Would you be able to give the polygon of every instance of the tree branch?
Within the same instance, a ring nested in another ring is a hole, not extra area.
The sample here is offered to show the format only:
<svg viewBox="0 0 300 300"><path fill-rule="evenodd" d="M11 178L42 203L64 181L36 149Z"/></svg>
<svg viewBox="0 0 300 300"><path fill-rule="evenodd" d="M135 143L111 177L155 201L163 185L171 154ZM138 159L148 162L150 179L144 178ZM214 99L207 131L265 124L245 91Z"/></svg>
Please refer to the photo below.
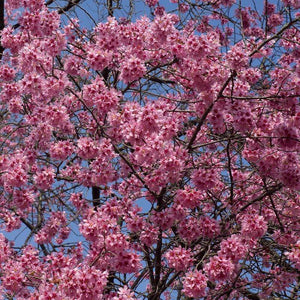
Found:
<svg viewBox="0 0 300 300"><path fill-rule="evenodd" d="M3 30L5 26L4 17L4 1L6 0L0 0L0 30L2 33L2 29ZM1 43L0 45L0 60L2 59L3 53L5 49L4 48Z"/></svg>
<svg viewBox="0 0 300 300"><path fill-rule="evenodd" d="M221 98L225 89L229 83L231 81L237 76L237 72L234 70L231 75L225 82L221 88L217 96L217 97L210 105L206 110L199 121L197 126L193 134L187 147L190 153L192 149L192 146L198 134L208 115L211 111L216 101Z"/></svg>
<svg viewBox="0 0 300 300"><path fill-rule="evenodd" d="M62 14L68 11L75 6L78 5L81 0L70 0L66 6L61 8L57 11L59 13L57 14Z"/></svg>

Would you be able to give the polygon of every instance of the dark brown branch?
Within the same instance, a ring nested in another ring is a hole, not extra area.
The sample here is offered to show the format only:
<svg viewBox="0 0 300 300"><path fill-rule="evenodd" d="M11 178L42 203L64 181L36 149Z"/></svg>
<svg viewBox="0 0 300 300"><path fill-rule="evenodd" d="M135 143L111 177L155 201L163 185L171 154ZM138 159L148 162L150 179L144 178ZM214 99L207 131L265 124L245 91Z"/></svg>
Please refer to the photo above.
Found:
<svg viewBox="0 0 300 300"><path fill-rule="evenodd" d="M33 232L37 231L36 230L36 227L35 227L29 222L24 218L22 216L20 219L23 224ZM49 253L44 244L40 244L40 246L45 256L49 255Z"/></svg>
<svg viewBox="0 0 300 300"><path fill-rule="evenodd" d="M221 88L221 89L218 94L217 97L210 105L206 110L199 121L198 120L198 124L193 134L187 147L187 148L189 151L189 153L192 149L192 146L198 134L208 115L211 111L216 101L220 99L223 95L223 93L228 84L235 78L237 74L235 70L234 70L231 75L225 82Z"/></svg>
<svg viewBox="0 0 300 300"><path fill-rule="evenodd" d="M100 204L100 188L95 186L93 186L92 189L92 193L93 205L97 211L97 208Z"/></svg>
<svg viewBox="0 0 300 300"><path fill-rule="evenodd" d="M108 14L110 17L113 17L113 0L107 0L107 4Z"/></svg>
<svg viewBox="0 0 300 300"><path fill-rule="evenodd" d="M260 300L260 297L257 295L247 290L243 290L239 292L248 299L253 300Z"/></svg>
<svg viewBox="0 0 300 300"><path fill-rule="evenodd" d="M147 246L143 246L145 247L144 254L145 252L145 258L146 260L149 273L149 277L151 286L155 285L154 284L154 280L153 267L152 262L150 256L149 250Z"/></svg>
<svg viewBox="0 0 300 300"><path fill-rule="evenodd" d="M49 0L44 4L47 6L52 4L55 0Z"/></svg>
<svg viewBox="0 0 300 300"><path fill-rule="evenodd" d="M70 0L66 6L59 9L58 12L60 14L62 14L68 11L75 6L78 5L81 0Z"/></svg>
<svg viewBox="0 0 300 300"><path fill-rule="evenodd" d="M148 298L150 300L154 300L159 299L159 292L158 290L160 279L162 263L161 261L162 255L162 232L160 231L157 242L157 245L155 255L155 270L154 285L152 286L152 290Z"/></svg>
<svg viewBox="0 0 300 300"><path fill-rule="evenodd" d="M274 35L267 39L263 42L254 50L249 54L249 57L251 57L255 54L269 42L277 38L286 30L296 23L300 21L300 18L298 18L293 20L284 26Z"/></svg>
<svg viewBox="0 0 300 300"><path fill-rule="evenodd" d="M234 193L234 182L232 172L232 168L230 152L230 144L231 140L229 137L227 147L226 149L228 161L228 170L230 181L230 203L234 202L233 201Z"/></svg>
<svg viewBox="0 0 300 300"><path fill-rule="evenodd" d="M92 189L93 207L94 205L95 210L97 210L97 208L100 204L100 188L97 186L93 186ZM101 72L101 74L105 82L106 82L106 86L108 83L108 79L110 71L110 69L106 68Z"/></svg>
<svg viewBox="0 0 300 300"><path fill-rule="evenodd" d="M149 80L150 80L154 82L156 82L162 84L175 84L176 82L172 80L163 79L153 76L148 79Z"/></svg>
<svg viewBox="0 0 300 300"><path fill-rule="evenodd" d="M282 223L277 210L271 194L269 196L268 194L272 207L277 219L278 223L280 227L281 232L284 232L284 227ZM263 180L264 184L264 186L266 189L267 191L267 185L265 180Z"/></svg>
<svg viewBox="0 0 300 300"><path fill-rule="evenodd" d="M3 30L5 26L4 17L4 4L5 0L0 0L0 31L2 31ZM2 59L3 53L5 49L4 48L1 43L0 45L0 60Z"/></svg>
<svg viewBox="0 0 300 300"><path fill-rule="evenodd" d="M240 213L241 212L243 211L253 204L262 200L267 196L269 196L280 190L283 186L282 184L277 184L279 185L274 186L267 190L266 191L266 192L261 195L253 200L249 202L240 209Z"/></svg>

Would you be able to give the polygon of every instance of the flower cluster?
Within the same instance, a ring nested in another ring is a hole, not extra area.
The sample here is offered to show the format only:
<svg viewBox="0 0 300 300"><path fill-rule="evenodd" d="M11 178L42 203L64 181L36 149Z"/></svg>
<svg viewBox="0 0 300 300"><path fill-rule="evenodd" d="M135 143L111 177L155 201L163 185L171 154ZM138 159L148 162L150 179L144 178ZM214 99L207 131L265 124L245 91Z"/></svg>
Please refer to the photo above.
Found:
<svg viewBox="0 0 300 300"><path fill-rule="evenodd" d="M296 241L298 242L293 246L292 251L286 253L288 258L294 263L296 268L299 269L300 269L300 241Z"/></svg>
<svg viewBox="0 0 300 300"><path fill-rule="evenodd" d="M90 15L85 2L69 1L66 7L54 8L52 1L34 0L6 0L5 5L5 28L1 31L0 98L0 230L0 298L15 299L65 299L108 300L146 298L157 299L188 298L229 299L285 297L293 292L297 299L297 271L300 267L299 235L300 191L299 127L300 59L299 5L297 0L268 1L254 9L254 4L234 6L235 0L170 0L171 4L163 7L163 1L144 0L149 17L137 17L131 6L129 14L99 0L100 12L103 4L109 11L107 20L87 29L81 28L80 20L69 18L71 9L76 16L79 9ZM15 231L15 245L12 241L11 231Z"/></svg>
<svg viewBox="0 0 300 300"><path fill-rule="evenodd" d="M127 58L122 65L121 72L121 77L124 82L127 83L137 80L143 76L146 72L146 68L142 61L138 58L134 57L129 57L131 58Z"/></svg>
<svg viewBox="0 0 300 300"><path fill-rule="evenodd" d="M263 216L261 216L253 214L251 214L243 216L241 224L241 234L246 237L257 239L262 237L266 231L267 229L267 222L265 221Z"/></svg>
<svg viewBox="0 0 300 300"><path fill-rule="evenodd" d="M45 226L36 234L35 239L38 244L50 243L55 235L59 233L59 236L57 240L57 241L60 245L64 239L65 240L68 236L70 232L70 230L66 225L67 220L64 212L53 212L47 222Z"/></svg>
<svg viewBox="0 0 300 300"><path fill-rule="evenodd" d="M190 250L189 249L185 249L180 246L168 251L165 255L166 258L169 266L177 271L184 271L188 269L189 267L193 262L192 254Z"/></svg>
<svg viewBox="0 0 300 300"><path fill-rule="evenodd" d="M34 175L34 180L37 188L41 189L42 190L47 190L54 182L55 173L53 168L51 167L47 167L49 168L44 168L37 170L35 177Z"/></svg>
<svg viewBox="0 0 300 300"><path fill-rule="evenodd" d="M185 295L189 297L193 297L197 298L204 297L206 293L207 281L208 280L206 276L200 271L193 271L186 273L186 274L183 281L183 287L184 287L183 291Z"/></svg>
<svg viewBox="0 0 300 300"><path fill-rule="evenodd" d="M224 281L229 279L234 273L235 267L231 260L224 258L226 257L218 256L213 256L205 266L204 270L210 280Z"/></svg>

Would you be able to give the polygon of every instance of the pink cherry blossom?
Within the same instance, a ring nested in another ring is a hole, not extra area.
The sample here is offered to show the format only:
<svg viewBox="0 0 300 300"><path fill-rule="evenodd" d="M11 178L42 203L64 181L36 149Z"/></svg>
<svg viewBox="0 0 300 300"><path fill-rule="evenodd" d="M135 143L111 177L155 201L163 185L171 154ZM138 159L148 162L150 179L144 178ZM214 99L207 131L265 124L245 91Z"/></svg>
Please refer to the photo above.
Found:
<svg viewBox="0 0 300 300"><path fill-rule="evenodd" d="M116 300L121 299L274 299L299 299L298 281L300 266L299 235L300 191L299 128L300 62L299 0L265 1L261 6L254 1L210 0L80 1L7 0L1 9L0 100L0 299Z"/></svg>
<svg viewBox="0 0 300 300"><path fill-rule="evenodd" d="M166 258L168 262L168 265L173 268L177 271L180 271L187 270L189 266L193 263L193 259L191 256L191 252L187 249L185 249L180 246L168 251L165 255Z"/></svg>
<svg viewBox="0 0 300 300"><path fill-rule="evenodd" d="M207 277L200 271L193 271L186 273L186 274L184 278L183 285L184 288L183 291L185 295L189 297L193 297L197 298L204 297L206 293L207 281Z"/></svg>
<svg viewBox="0 0 300 300"><path fill-rule="evenodd" d="M205 272L208 276L209 279L214 280L223 281L229 279L234 273L234 265L231 260L219 256L215 256L210 259L208 264L206 264L205 269L204 267Z"/></svg>

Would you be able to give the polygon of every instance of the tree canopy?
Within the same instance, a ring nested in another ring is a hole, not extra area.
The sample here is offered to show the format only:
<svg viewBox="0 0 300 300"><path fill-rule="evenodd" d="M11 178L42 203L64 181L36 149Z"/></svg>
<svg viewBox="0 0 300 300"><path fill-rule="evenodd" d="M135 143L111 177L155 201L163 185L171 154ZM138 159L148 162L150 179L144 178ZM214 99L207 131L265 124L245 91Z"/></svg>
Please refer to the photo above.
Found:
<svg viewBox="0 0 300 300"><path fill-rule="evenodd" d="M56 299L60 300L185 299L227 300L297 299L300 295L300 196L300 108L300 4L298 0L267 1L213 0L80 1L1 0L0 13L1 44L0 87L0 299Z"/></svg>

